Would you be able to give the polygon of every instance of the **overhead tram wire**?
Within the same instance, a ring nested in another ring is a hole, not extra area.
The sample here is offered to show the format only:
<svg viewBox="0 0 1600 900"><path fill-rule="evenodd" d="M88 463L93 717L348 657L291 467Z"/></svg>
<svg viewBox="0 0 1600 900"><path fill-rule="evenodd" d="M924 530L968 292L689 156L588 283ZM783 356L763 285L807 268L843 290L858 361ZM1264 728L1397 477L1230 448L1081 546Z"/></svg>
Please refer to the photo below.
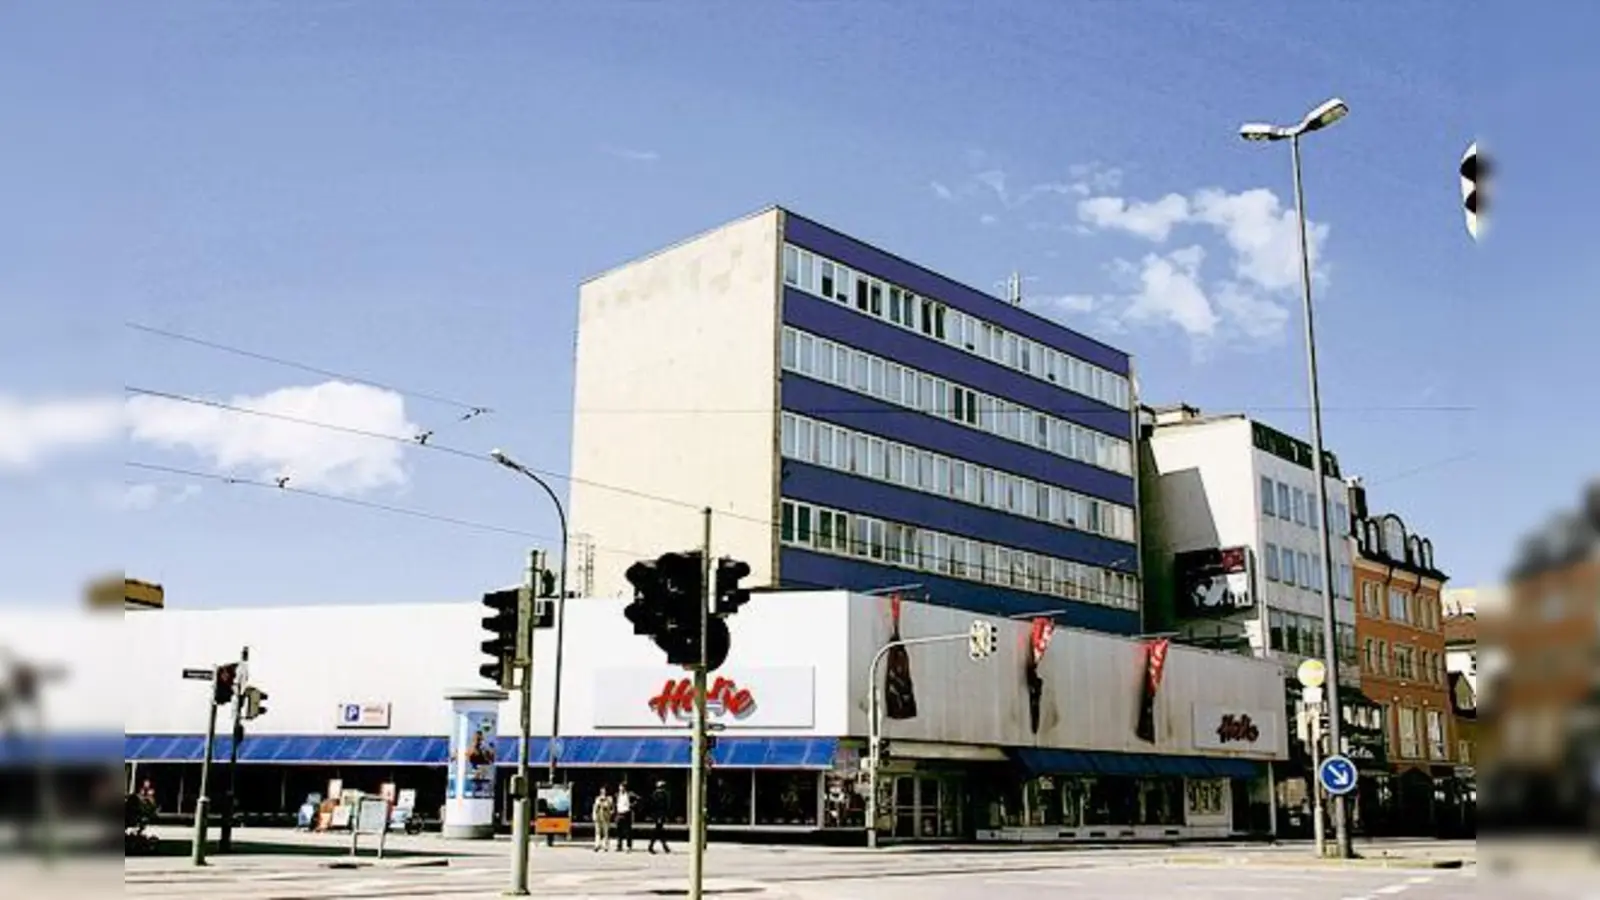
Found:
<svg viewBox="0 0 1600 900"><path fill-rule="evenodd" d="M128 393L182 403L193 404L244 415L250 415L357 436L397 443L486 463L494 463L488 454L435 443L420 443L410 438L237 406L219 401L131 386L124 387ZM604 490L700 512L705 508L704 503L676 499L620 486L578 478L569 474L527 466L529 470L539 475ZM768 518L761 518L725 510L713 510L718 517L763 526L781 535L782 523ZM1080 596L1121 598L1105 591L1078 585L1077 591ZM986 576L992 571L987 565L970 563L965 567ZM1134 574L1088 563L1078 563L1089 567L1125 575ZM997 564L993 571L1004 572ZM276 484L264 485L277 488Z"/></svg>
<svg viewBox="0 0 1600 900"><path fill-rule="evenodd" d="M494 412L492 408L436 394L404 388L392 384L320 367L281 357L250 350L182 333L127 320L124 327L147 334L302 371L341 381L373 387L406 397L465 410L452 424L457 424ZM421 430L412 440L419 444L426 444L438 428Z"/></svg>

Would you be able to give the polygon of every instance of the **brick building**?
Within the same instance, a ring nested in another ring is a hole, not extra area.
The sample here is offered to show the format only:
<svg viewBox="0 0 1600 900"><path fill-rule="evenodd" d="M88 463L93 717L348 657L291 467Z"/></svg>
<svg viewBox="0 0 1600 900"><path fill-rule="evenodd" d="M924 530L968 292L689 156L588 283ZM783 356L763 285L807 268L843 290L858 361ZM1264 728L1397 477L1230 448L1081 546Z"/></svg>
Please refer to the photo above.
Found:
<svg viewBox="0 0 1600 900"><path fill-rule="evenodd" d="M1359 826L1368 834L1455 834L1465 827L1471 790L1456 773L1456 729L1447 665L1441 593L1448 576L1437 567L1431 541L1412 532L1398 514L1369 512L1365 489L1356 481L1351 485L1354 583L1357 641L1362 672L1362 691L1377 706L1386 752L1386 764L1381 770L1366 766L1357 801Z"/></svg>

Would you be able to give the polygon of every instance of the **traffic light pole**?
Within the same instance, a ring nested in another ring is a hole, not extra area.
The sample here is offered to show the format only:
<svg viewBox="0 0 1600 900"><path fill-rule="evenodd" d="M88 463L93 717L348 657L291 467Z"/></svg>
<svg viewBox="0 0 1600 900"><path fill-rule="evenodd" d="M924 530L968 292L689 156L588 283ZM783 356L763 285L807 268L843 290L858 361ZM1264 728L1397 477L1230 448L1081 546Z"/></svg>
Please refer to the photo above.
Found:
<svg viewBox="0 0 1600 900"><path fill-rule="evenodd" d="M711 542L712 510L708 507L703 510L702 561L702 579L703 593L699 605L700 658L693 671L694 719L690 781L690 840L691 846L689 900L702 900L704 873L704 857L707 836L705 806L705 765L707 734L707 653L710 612L716 595Z"/></svg>
<svg viewBox="0 0 1600 900"><path fill-rule="evenodd" d="M517 668L521 669L520 724L520 743L516 773L513 786L513 840L514 848L511 895L524 896L529 895L528 880L530 842L530 759L532 720L533 655L533 599L538 587L540 568L540 553L532 550L529 561L526 595L519 603Z"/></svg>
<svg viewBox="0 0 1600 900"><path fill-rule="evenodd" d="M227 777L218 850L222 853L231 852L232 831L236 805L237 771L239 750L244 737L244 727L242 713L246 677L240 677L235 679L233 702L233 719ZM249 658L249 646L241 649L239 674L247 676L246 664Z"/></svg>
<svg viewBox="0 0 1600 900"><path fill-rule="evenodd" d="M217 705L213 691L206 691L206 700L208 711L208 724L196 807L192 854L192 865L197 866L206 866L205 855L206 828L209 809L209 778L213 757L213 747L216 733Z"/></svg>

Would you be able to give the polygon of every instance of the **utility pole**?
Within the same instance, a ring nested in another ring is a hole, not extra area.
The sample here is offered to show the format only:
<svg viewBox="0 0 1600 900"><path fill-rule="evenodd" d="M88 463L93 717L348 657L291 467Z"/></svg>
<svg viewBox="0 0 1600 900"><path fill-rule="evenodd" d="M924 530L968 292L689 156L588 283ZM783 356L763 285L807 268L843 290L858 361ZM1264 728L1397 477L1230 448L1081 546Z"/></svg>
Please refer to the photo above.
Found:
<svg viewBox="0 0 1600 900"><path fill-rule="evenodd" d="M530 759L532 722L533 642L534 604L541 568L541 552L535 550L530 552L526 585L519 595L515 667L521 671L520 722L520 744L516 774L513 780L513 861L512 884L508 893L515 896L529 895L528 882L531 807L530 802Z"/></svg>
<svg viewBox="0 0 1600 900"><path fill-rule="evenodd" d="M249 646L241 648L240 661L232 704L233 714L232 736L218 850L222 853L231 852L231 840L236 804L237 770L240 746L244 737L244 727L242 715L244 688L248 681Z"/></svg>
<svg viewBox="0 0 1600 900"><path fill-rule="evenodd" d="M208 723L196 809L192 853L192 865L197 866L206 866L205 853L206 829L209 810L209 778L213 757L213 749L216 731L217 705L214 693L208 690L205 695L208 712ZM217 673L214 668L212 684L214 686Z"/></svg>
<svg viewBox="0 0 1600 900"><path fill-rule="evenodd" d="M701 900L704 880L704 857L707 832L705 818L705 766L707 727L707 650L710 613L715 597L715 583L712 550L712 509L706 506L703 510L702 561L702 595L700 599L699 632L699 659L693 669L694 717L690 782L690 835L691 847L689 900Z"/></svg>

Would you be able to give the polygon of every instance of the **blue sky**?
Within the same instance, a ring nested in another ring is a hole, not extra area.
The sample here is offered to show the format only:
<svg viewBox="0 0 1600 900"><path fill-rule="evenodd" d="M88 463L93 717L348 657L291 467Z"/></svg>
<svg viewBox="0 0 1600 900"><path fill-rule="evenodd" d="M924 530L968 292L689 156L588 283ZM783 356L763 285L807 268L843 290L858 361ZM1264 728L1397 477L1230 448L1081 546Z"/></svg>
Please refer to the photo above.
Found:
<svg viewBox="0 0 1600 900"><path fill-rule="evenodd" d="M380 432L435 430L432 443L479 452L501 445L541 471L567 470L576 283L605 268L776 201L981 288L1020 270L1035 308L1136 353L1145 400L1253 412L1291 433L1308 431L1298 311L1281 276L1291 186L1286 148L1245 145L1234 134L1242 120L1290 120L1334 93L1351 103L1351 118L1305 142L1307 207L1319 230L1319 326L1328 442L1374 496L1434 539L1440 561L1461 586L1498 578L1514 541L1600 470L1600 427L1592 416L1597 260L1584 229L1595 187L1577 176L1580 149L1600 137L1594 118L1554 114L1600 73L1577 43L1600 22L1582 7L1529 19L1473 23L1442 2L1361 10L1256 3L908 4L770 4L760 10L671 4L36 4L8 11L0 32L0 112L12 127L0 153L0 425L1 602L66 602L87 573L119 567L167 585L171 604L190 606L463 598L516 579L531 539L245 486L123 468L123 459L263 480L283 473L315 490L551 537L559 532L541 494L495 467L471 459L145 398L128 407L123 385L233 401ZM1475 248L1463 230L1455 165L1468 141L1489 139L1509 172L1491 242ZM128 320L496 410L460 423L460 406L324 384L326 377L133 331Z"/></svg>

